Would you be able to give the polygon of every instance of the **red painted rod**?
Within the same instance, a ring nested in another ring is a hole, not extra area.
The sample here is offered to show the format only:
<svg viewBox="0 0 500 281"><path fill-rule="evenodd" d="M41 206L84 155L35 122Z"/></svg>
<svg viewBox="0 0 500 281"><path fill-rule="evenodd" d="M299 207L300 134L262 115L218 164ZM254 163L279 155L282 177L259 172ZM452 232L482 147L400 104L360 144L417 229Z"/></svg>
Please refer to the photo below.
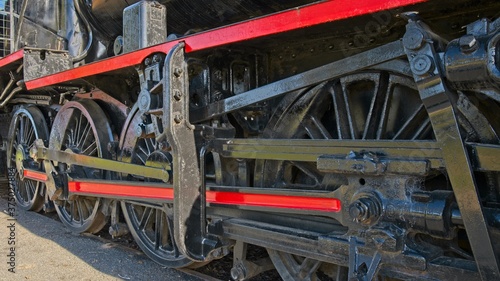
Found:
<svg viewBox="0 0 500 281"><path fill-rule="evenodd" d="M97 196L105 196L128 197L151 199L156 199L173 200L174 198L173 188L169 187L156 187L136 185L113 183L90 182L72 181L68 181L68 191L74 193L78 193L93 194Z"/></svg>
<svg viewBox="0 0 500 281"><path fill-rule="evenodd" d="M337 212L341 210L341 203L339 199L335 198L330 198L306 196L299 196L235 192L219 191L207 191L206 196L206 201L212 204L231 205L238 206L261 207L317 211L326 212ZM77 194L80 193L87 195L93 195L97 197L104 196L127 197L134 198L172 200L174 199L174 191L172 187L156 187L115 183L107 183L76 181L68 182L69 192Z"/></svg>
<svg viewBox="0 0 500 281"><path fill-rule="evenodd" d="M23 172L24 179L25 178L31 179L33 180L40 181L44 182L48 180L48 178L45 172L42 172L30 170L25 169Z"/></svg>

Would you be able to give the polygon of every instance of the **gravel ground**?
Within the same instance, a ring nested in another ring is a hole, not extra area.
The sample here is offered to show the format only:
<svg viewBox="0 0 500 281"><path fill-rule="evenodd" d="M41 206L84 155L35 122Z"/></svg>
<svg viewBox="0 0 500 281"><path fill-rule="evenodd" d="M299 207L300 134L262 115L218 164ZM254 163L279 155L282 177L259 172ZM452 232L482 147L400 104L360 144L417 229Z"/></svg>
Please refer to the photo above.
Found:
<svg viewBox="0 0 500 281"><path fill-rule="evenodd" d="M232 280L230 276L230 270L232 266L232 259L231 255L194 270L181 271L165 268L153 262L140 251L130 234L113 240L107 232L107 227L96 235L79 235L71 232L65 228L59 220L56 213L42 214L24 211L15 206L14 221L9 213L13 205L9 204L6 183L0 180L0 265L0 280L170 280L182 280L186 281L207 280ZM263 281L280 280L279 274L274 270L270 270L252 278L251 281ZM267 256L265 249L254 246L249 246L248 260L256 260ZM14 274L8 270L12 267L8 264L12 251L15 255ZM8 236L14 235L15 246L9 244ZM15 224L11 231L8 227L11 223ZM14 246L14 251L10 250Z"/></svg>
<svg viewBox="0 0 500 281"><path fill-rule="evenodd" d="M60 222L37 213L21 211L16 205L14 217L9 216L13 206L8 203L4 188L0 188L2 194L0 201L0 280L155 280L178 280L191 281L204 280L176 270L164 268L158 265L139 252L123 247L116 243L106 243L85 235L77 235L67 230Z"/></svg>

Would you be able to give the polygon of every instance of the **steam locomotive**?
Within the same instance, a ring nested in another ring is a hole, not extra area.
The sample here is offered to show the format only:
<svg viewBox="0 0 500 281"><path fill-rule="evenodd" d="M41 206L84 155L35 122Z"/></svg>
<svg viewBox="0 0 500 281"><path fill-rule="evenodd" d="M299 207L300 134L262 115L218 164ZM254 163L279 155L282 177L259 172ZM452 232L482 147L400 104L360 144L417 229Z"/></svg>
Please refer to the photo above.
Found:
<svg viewBox="0 0 500 281"><path fill-rule="evenodd" d="M96 233L106 226L114 237L130 231L140 248L153 260L168 267L200 266L226 255L233 254L232 279L245 280L268 269L271 262L284 280L500 280L500 208L500 2L495 0L421 0L311 1L293 0L203 1L69 0L65 1L9 0L2 5L2 46L5 55L0 61L0 104L5 163L19 208L32 211L55 211L70 231ZM265 247L270 258L257 262L247 259L247 245Z"/></svg>

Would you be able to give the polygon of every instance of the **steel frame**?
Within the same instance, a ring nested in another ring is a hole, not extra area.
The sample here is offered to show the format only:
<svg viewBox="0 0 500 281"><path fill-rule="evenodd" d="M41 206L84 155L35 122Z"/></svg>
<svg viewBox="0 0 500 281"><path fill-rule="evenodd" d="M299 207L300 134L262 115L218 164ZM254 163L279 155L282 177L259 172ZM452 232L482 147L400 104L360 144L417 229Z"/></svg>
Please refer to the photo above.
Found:
<svg viewBox="0 0 500 281"><path fill-rule="evenodd" d="M489 232L489 228L482 209L482 205L475 180L471 163L465 144L462 139L455 111L451 101L453 96L443 80L444 75L439 67L440 63L434 43L442 40L425 27L414 15L410 15L406 33L403 39L404 45L421 98L428 112L437 141L442 151L447 173L453 189L463 220L478 269L483 280L496 280L500 278L500 269L498 261Z"/></svg>

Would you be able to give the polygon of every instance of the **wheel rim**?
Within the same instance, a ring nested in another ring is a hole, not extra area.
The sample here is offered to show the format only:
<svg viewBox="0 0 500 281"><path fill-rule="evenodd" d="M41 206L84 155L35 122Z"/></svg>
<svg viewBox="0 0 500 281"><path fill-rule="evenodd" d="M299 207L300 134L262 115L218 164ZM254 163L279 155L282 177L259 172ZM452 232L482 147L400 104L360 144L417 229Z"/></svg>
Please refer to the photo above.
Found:
<svg viewBox="0 0 500 281"><path fill-rule="evenodd" d="M90 100L83 100L77 102L73 101L66 104L62 107L55 118L49 144L50 149L71 151L74 153L104 158L110 158L109 152L105 148L112 139L111 129L106 116L96 103ZM56 200L56 210L62 222L71 230L79 233L84 232L97 233L106 223L106 218L100 209L102 199L82 196L73 196L68 200ZM91 178L98 179L103 177L102 172L81 168L73 169L79 178Z"/></svg>
<svg viewBox="0 0 500 281"><path fill-rule="evenodd" d="M195 263L180 253L176 245L173 234L173 215L172 204L155 205L134 201L121 201L124 217L135 240L142 250L149 257L156 262L166 267L177 268L191 266ZM157 142L154 138L147 138L137 137L134 129L142 122L141 115L135 105L128 118L120 139L121 141L120 147L122 152L121 161L132 163L139 165L156 166L163 166L170 165L171 161L170 154L159 150ZM148 182L155 181L153 180L132 175L122 175L128 180Z"/></svg>
<svg viewBox="0 0 500 281"><path fill-rule="evenodd" d="M428 140L434 138L429 119L412 79L405 75L401 75L398 70L404 68L405 63L397 61L386 65L383 70L368 71L354 74L320 84L303 92L285 97L278 106L263 134L265 138L290 139L359 139L382 140ZM333 190L346 181L342 175L332 183L331 179L326 180L323 174L318 171L315 166L305 162L271 161L256 161L256 175L255 182L257 186L275 188L285 188L307 190ZM268 249L268 253L281 277L285 280L343 280L347 278L347 268L279 251Z"/></svg>
<svg viewBox="0 0 500 281"><path fill-rule="evenodd" d="M7 163L8 169L17 169L12 178L13 189L16 201L20 208L25 210L29 210L37 212L42 209L44 202L44 192L45 184L35 180L24 178L22 175L23 164L19 162L30 162L36 165L31 157L29 157L29 149L33 146L36 139L48 140L48 129L42 112L37 108L33 106L32 107L22 108L18 109L13 116L9 130L9 136L11 136L8 148L9 161Z"/></svg>

